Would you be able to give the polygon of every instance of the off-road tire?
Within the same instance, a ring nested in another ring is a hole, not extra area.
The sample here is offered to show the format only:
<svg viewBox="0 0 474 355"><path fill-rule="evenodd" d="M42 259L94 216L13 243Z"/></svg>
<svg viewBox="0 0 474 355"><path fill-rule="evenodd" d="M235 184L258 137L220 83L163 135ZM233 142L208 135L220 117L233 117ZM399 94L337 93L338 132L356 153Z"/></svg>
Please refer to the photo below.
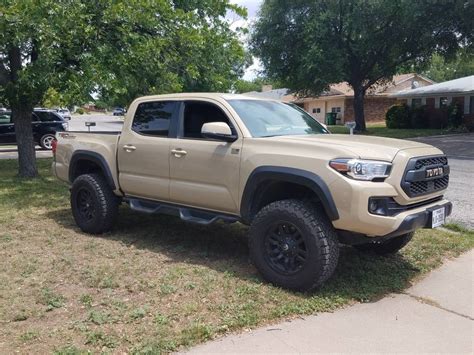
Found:
<svg viewBox="0 0 474 355"><path fill-rule="evenodd" d="M115 196L111 188L105 180L103 176L99 174L84 174L75 179L72 186L70 200L72 213L76 223L82 231L92 234L99 234L110 231L113 226L118 213L119 198ZM89 201L89 203L84 203L84 201Z"/></svg>
<svg viewBox="0 0 474 355"><path fill-rule="evenodd" d="M411 233L404 234L400 236L395 237L384 242L378 242L366 244L358 245L353 246L360 251L366 252L370 252L375 253L379 255L387 255L396 253L410 242L415 232L409 232Z"/></svg>
<svg viewBox="0 0 474 355"><path fill-rule="evenodd" d="M39 145L45 150L51 150L52 148L51 142L55 139L55 135L53 134L46 134L42 136L39 141Z"/></svg>
<svg viewBox="0 0 474 355"><path fill-rule="evenodd" d="M332 276L338 263L339 249L337 235L331 223L321 207L309 201L291 199L273 202L266 206L255 216L249 231L249 245L251 261L266 280L280 287L298 291L310 291L319 287ZM277 271L269 259L266 247L267 234L277 221L286 221L298 229L304 241L306 251L306 260L297 271L290 275Z"/></svg>

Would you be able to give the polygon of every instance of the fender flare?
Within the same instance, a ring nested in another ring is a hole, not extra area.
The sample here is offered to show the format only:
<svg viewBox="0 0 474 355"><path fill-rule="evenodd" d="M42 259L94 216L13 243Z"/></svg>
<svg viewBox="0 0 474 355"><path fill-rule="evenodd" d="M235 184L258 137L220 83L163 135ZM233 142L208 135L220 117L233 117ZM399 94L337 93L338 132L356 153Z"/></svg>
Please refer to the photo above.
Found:
<svg viewBox="0 0 474 355"><path fill-rule="evenodd" d="M312 190L318 197L329 219L333 221L339 219L339 215L334 201L327 185L321 177L311 172L302 169L274 166L262 166L255 169L250 175L245 186L242 197L240 212L243 221L249 223L252 219L254 212L252 208L253 203L258 193L257 189L260 184L265 181L275 181L288 182L304 186Z"/></svg>
<svg viewBox="0 0 474 355"><path fill-rule="evenodd" d="M116 190L116 186L110 169L104 157L98 153L89 151L82 150L78 150L73 153L70 161L69 168L69 180L71 184L74 179L74 172L79 161L89 161L99 166L102 171L107 182L112 189L112 190Z"/></svg>

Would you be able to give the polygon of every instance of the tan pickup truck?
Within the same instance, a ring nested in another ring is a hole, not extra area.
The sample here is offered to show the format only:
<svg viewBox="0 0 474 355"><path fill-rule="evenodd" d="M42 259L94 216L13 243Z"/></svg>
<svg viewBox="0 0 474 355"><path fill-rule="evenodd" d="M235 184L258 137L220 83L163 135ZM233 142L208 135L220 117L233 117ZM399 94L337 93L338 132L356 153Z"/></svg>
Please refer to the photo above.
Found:
<svg viewBox="0 0 474 355"><path fill-rule="evenodd" d="M54 147L53 170L57 177L71 185L71 209L77 225L88 234L108 232L113 226L120 203L125 202L134 210L150 213L165 213L178 216L184 221L207 224L219 221L228 223L239 222L250 225L249 244L251 259L266 280L283 287L298 290L311 290L321 285L334 273L338 260L340 243L352 245L361 250L384 254L396 252L408 243L417 228L434 228L444 223L452 208L452 204L443 198L449 179L449 168L446 156L437 148L416 142L375 137L329 134L326 128L297 106L239 95L194 93L141 97L131 104L121 132L59 132Z"/></svg>

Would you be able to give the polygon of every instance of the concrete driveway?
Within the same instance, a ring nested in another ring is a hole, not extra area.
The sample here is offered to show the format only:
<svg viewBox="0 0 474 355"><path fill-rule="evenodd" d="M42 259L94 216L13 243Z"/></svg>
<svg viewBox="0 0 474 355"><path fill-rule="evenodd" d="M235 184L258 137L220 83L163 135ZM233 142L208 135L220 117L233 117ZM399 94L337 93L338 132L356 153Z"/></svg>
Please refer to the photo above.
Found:
<svg viewBox="0 0 474 355"><path fill-rule="evenodd" d="M448 221L458 222L469 228L474 228L474 138L474 134L464 134L462 135L427 137L417 138L413 140L435 146L442 150L448 156L449 164L451 169L449 187L445 196L453 202L453 211Z"/></svg>
<svg viewBox="0 0 474 355"><path fill-rule="evenodd" d="M473 275L474 252L472 250L457 259L450 261L402 294L395 294L373 303L362 303L331 313L323 313L258 329L244 334L228 336L190 349L189 354L253 354L260 353L277 354L330 353L361 354L399 353L420 354L424 353L474 354L474 336Z"/></svg>

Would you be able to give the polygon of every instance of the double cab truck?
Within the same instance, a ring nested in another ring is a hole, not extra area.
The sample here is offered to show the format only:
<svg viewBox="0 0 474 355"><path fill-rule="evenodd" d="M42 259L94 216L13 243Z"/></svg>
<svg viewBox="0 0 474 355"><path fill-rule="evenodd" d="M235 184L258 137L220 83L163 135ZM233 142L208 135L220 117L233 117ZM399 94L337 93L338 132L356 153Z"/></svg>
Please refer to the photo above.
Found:
<svg viewBox="0 0 474 355"><path fill-rule="evenodd" d="M452 204L443 197L449 182L449 164L443 152L432 146L410 141L358 135L342 135L332 134L302 109L294 105L242 95L194 93L140 97L130 105L121 132L59 132L53 148L54 154L53 171L57 177L71 185L70 199L73 217L82 231L95 234L111 231L117 216L119 204L126 203L131 209L147 213L164 213L178 216L184 221L205 224L221 221L226 223L239 222L249 226L249 247L251 260L264 278L275 285L295 290L306 291L320 287L333 273L338 262L340 244L349 244L361 250L383 255L397 252L408 243L417 228L434 228L440 226L451 212Z"/></svg>

